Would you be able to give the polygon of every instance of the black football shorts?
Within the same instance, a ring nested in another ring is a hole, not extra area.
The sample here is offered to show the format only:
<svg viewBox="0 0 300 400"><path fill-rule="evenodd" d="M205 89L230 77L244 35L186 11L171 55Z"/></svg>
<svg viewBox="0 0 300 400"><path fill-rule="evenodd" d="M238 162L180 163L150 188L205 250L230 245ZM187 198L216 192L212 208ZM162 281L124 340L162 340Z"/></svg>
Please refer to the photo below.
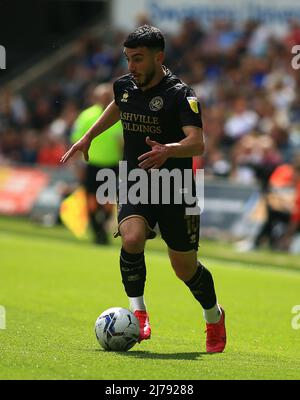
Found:
<svg viewBox="0 0 300 400"><path fill-rule="evenodd" d="M139 204L135 205L129 204L125 204L119 207L118 219L119 227L125 221L133 217L138 217L143 219L146 223L149 232L148 239L153 239L156 235L154 229L157 223L162 237L170 249L175 251L186 252L194 250L198 250L199 245L200 227L200 212L195 215L187 215L186 210L187 209L186 205L151 205ZM115 237L119 236L121 232L116 232Z"/></svg>
<svg viewBox="0 0 300 400"><path fill-rule="evenodd" d="M118 165L116 166L100 167L89 164L87 164L83 184L85 188L87 193L92 194L96 194L99 187L103 182L99 181L97 181L97 176L98 172L102 169L106 169L107 168L113 170L115 173L117 177L118 175L118 170L119 166Z"/></svg>

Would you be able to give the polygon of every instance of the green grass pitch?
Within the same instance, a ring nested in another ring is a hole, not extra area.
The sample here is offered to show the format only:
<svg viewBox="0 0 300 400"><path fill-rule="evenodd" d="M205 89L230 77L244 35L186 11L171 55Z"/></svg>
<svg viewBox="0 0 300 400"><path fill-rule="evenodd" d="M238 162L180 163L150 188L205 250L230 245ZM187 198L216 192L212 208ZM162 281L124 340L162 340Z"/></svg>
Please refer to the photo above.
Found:
<svg viewBox="0 0 300 400"><path fill-rule="evenodd" d="M118 265L119 252L118 245L106 248L93 246L87 241L77 242L62 228L47 230L31 225L27 222L2 218L0 222L0 304L6 308L7 330L0 330L0 379L113 379L131 380L164 379L168 380L235 379L300 379L300 330L292 329L292 307L300 303L300 266L299 257L263 252L237 256L230 247L223 244L204 242L200 250L201 259L213 273L219 299L227 313L228 346L223 354L205 355L205 327L200 308L187 289L175 276L170 267L164 246L160 241L149 242L146 253L148 269L146 296L153 333L151 340L137 345L127 353L104 352L97 343L94 333L94 322L103 310L113 306L129 307L123 290Z"/></svg>

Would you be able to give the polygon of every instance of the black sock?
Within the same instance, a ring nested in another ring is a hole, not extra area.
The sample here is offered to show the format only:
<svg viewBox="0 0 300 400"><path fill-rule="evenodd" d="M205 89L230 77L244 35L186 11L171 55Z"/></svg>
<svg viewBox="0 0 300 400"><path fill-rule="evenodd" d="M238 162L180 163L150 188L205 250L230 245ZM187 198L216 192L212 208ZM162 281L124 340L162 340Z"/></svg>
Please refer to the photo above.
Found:
<svg viewBox="0 0 300 400"><path fill-rule="evenodd" d="M123 284L125 288L126 293L128 297L138 297L143 296L146 278L146 267L145 263L144 252L137 254L132 254L128 253L122 248L121 252L120 261L120 266Z"/></svg>
<svg viewBox="0 0 300 400"><path fill-rule="evenodd" d="M210 309L216 305L217 301L214 285L213 279L211 274L199 261L198 268L193 278L189 282L185 282L198 302L200 303L203 309Z"/></svg>
<svg viewBox="0 0 300 400"><path fill-rule="evenodd" d="M99 244L108 244L109 242L108 235L106 231L105 226L104 215L101 210L99 210L94 213L90 213L90 220L91 224L95 237L95 242Z"/></svg>

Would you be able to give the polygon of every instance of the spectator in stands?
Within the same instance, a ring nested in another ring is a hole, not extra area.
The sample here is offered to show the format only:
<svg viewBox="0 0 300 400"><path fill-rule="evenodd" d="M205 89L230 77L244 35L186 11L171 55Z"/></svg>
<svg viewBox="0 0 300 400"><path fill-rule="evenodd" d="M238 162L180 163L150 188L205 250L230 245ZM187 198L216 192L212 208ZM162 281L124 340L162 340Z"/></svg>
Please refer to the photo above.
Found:
<svg viewBox="0 0 300 400"><path fill-rule="evenodd" d="M265 197L266 205L266 211L267 215L264 223L254 242L254 248L259 248L265 241L273 249L277 249L282 248L283 241L282 243L284 233L287 228L292 209L294 190L294 168L289 164L285 164L280 166L275 170L270 179L267 193Z"/></svg>
<svg viewBox="0 0 300 400"><path fill-rule="evenodd" d="M0 129L1 127L1 123L7 125L18 127L24 126L28 121L28 112L26 104L23 98L19 95L13 94L9 88L5 88L0 95Z"/></svg>
<svg viewBox="0 0 300 400"><path fill-rule="evenodd" d="M295 45L296 45L300 44L300 25L299 21L295 20L291 20L289 25L290 27L290 29L284 41L289 48L291 48Z"/></svg>
<svg viewBox="0 0 300 400"><path fill-rule="evenodd" d="M257 181L261 183L263 189L264 189L274 169L282 163L282 159L274 141L270 136L261 135L254 131L252 134L246 135L233 147L233 167L232 176L234 176L236 181L243 183L253 183Z"/></svg>
<svg viewBox="0 0 300 400"><path fill-rule="evenodd" d="M21 160L22 163L27 164L33 165L37 163L38 158L39 146L39 138L37 132L33 130L24 130L22 133L22 139Z"/></svg>
<svg viewBox="0 0 300 400"><path fill-rule="evenodd" d="M283 163L284 162L288 164L293 157L293 155L294 150L290 138L289 132L287 129L279 127L278 125L274 124L269 133L270 137L272 138L278 149L281 155Z"/></svg>
<svg viewBox="0 0 300 400"><path fill-rule="evenodd" d="M287 241L283 240L289 223L293 207L295 191L295 171L292 164L283 164L276 168L269 180L267 188L263 198L265 210L265 219L255 237L253 238L247 238L237 243L236 247L238 251L243 252L260 248L261 246L266 245L275 250L281 250L285 247L287 250Z"/></svg>
<svg viewBox="0 0 300 400"><path fill-rule="evenodd" d="M289 221L285 234L284 234L280 244L280 249L287 250L291 249L292 243L294 238L296 234L300 232L300 154L295 156L293 164L293 181L295 189L295 196L290 216ZM299 254L300 250L298 247L297 251Z"/></svg>
<svg viewBox="0 0 300 400"><path fill-rule="evenodd" d="M65 102L60 114L50 125L50 130L57 136L64 140L64 138L69 138L75 121L78 116L79 110L77 103L73 100L69 100Z"/></svg>
<svg viewBox="0 0 300 400"><path fill-rule="evenodd" d="M21 161L21 153L22 145L21 138L16 128L11 127L8 127L2 132L1 136L0 149L0 153L4 159L17 163Z"/></svg>
<svg viewBox="0 0 300 400"><path fill-rule="evenodd" d="M40 165L51 167L58 167L60 164L60 160L63 154L65 153L66 147L64 140L59 136L58 136L52 131L48 127L43 133L40 139L41 143L37 156L37 160Z"/></svg>
<svg viewBox="0 0 300 400"><path fill-rule="evenodd" d="M251 110L248 106L246 99L242 97L239 97L234 100L233 107L233 113L228 119L225 124L225 134L227 138L227 143L232 144L234 143L243 136L253 131L258 123L258 116L255 111Z"/></svg>
<svg viewBox="0 0 300 400"><path fill-rule="evenodd" d="M296 123L300 124L300 94L298 93L295 98L291 106L289 113L289 118L292 123Z"/></svg>
<svg viewBox="0 0 300 400"><path fill-rule="evenodd" d="M41 130L47 128L49 124L53 121L54 117L54 113L49 100L45 97L41 97L37 102L34 108L34 110L32 116L32 125L34 129Z"/></svg>

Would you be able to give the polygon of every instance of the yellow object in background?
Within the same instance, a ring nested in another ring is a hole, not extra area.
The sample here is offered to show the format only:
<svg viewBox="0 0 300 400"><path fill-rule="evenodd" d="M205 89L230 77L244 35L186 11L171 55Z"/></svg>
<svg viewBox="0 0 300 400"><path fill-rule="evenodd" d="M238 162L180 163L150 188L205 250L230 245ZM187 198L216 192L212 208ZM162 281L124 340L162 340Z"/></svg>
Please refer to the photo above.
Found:
<svg viewBox="0 0 300 400"><path fill-rule="evenodd" d="M87 208L86 192L81 186L73 193L62 202L60 210L60 217L62 221L65 225L77 238L82 239L86 236L89 223Z"/></svg>

